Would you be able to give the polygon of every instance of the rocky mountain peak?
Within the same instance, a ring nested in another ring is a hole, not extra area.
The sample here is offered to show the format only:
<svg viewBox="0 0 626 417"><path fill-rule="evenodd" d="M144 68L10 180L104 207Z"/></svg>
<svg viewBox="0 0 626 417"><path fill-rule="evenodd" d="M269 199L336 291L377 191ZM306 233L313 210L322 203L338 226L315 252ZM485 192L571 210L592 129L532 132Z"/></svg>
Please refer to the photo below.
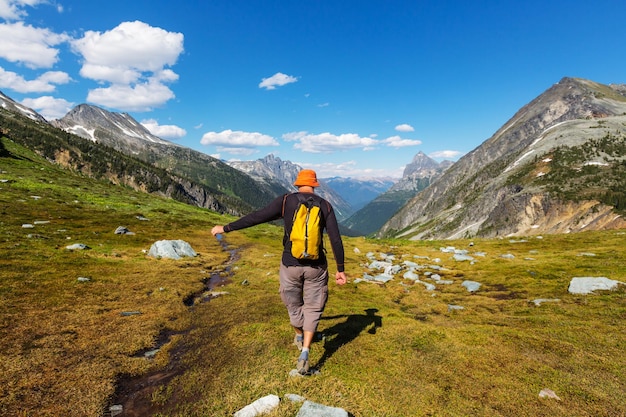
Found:
<svg viewBox="0 0 626 417"><path fill-rule="evenodd" d="M80 104L72 109L63 118L50 122L54 126L87 139L107 144L113 146L121 139L125 139L127 143L137 146L136 140L144 142L157 143L167 145L178 146L173 143L160 138L154 135L147 129L127 113L120 113L110 112L98 107L85 104Z"/></svg>
<svg viewBox="0 0 626 417"><path fill-rule="evenodd" d="M421 151L419 151L413 158L411 162L405 166L403 173L403 177L409 177L416 174L423 176L431 176L433 171L440 170L439 163L434 160Z"/></svg>
<svg viewBox="0 0 626 417"><path fill-rule="evenodd" d="M35 121L47 123L46 119L32 109L21 104L15 101L9 97L5 95L0 91L0 107L1 107L9 111L21 114Z"/></svg>

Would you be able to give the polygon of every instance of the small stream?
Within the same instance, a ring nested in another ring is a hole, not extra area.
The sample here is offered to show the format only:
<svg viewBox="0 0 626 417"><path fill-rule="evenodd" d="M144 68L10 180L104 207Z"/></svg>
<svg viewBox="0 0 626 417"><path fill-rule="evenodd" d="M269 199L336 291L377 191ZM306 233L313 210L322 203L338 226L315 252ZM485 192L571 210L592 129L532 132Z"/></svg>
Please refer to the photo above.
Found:
<svg viewBox="0 0 626 417"><path fill-rule="evenodd" d="M116 384L116 391L111 401L104 412L104 417L140 417L153 415L156 410L154 405L151 401L152 393L159 387L167 384L174 378L182 374L185 370L181 364L181 359L185 353L183 343L178 343L176 347L170 351L169 364L163 369L155 370L142 375L132 377L127 375L119 375ZM215 289L229 284L232 277L231 265L238 259L237 250L228 248L223 239L218 237L222 249L229 252L229 258L222 269L214 271L202 281L204 285L202 289L184 298L183 303L193 311L194 306L209 301L216 296ZM133 357L143 357L147 360L152 360L162 347L171 341L172 335L186 335L191 329L176 331L165 329L158 336L153 346L135 353Z"/></svg>

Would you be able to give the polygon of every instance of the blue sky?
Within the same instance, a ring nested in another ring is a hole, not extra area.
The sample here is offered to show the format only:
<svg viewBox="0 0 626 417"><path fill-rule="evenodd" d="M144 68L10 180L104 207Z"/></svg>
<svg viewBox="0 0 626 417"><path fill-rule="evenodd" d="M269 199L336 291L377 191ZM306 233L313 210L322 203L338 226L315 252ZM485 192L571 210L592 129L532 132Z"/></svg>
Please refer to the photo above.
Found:
<svg viewBox="0 0 626 417"><path fill-rule="evenodd" d="M225 160L253 160L271 154L317 171L320 177L341 176L346 177L401 176L403 168L420 150L437 160L456 160L485 141L523 106L565 76L585 78L602 83L626 83L626 1L527 1L265 0L145 0L0 0L0 91L51 119L60 118L75 106L84 102L117 112L127 112L156 135Z"/></svg>

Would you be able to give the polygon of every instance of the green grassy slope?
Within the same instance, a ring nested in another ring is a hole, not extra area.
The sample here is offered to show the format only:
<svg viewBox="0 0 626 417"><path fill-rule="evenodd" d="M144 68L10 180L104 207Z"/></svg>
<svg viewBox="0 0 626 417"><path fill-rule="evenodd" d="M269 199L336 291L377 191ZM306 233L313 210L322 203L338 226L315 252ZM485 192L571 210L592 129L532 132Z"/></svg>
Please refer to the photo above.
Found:
<svg viewBox="0 0 626 417"><path fill-rule="evenodd" d="M626 337L622 329L626 313L626 289L575 296L566 291L572 276L602 276L626 282L625 231L548 236L514 240L437 241L417 242L345 238L349 283L341 288L331 283L328 307L318 330L326 336L312 345L311 360L321 374L307 378L289 377L298 353L291 344L293 336L279 296L277 274L282 231L274 225L265 225L225 235L226 251L210 234L210 227L230 220L216 213L67 172L4 137L0 149L0 400L0 415L75 416L104 416L111 404L124 403L129 414L163 416L228 416L263 395L295 393L315 402L343 408L355 416L625 416L623 390L626 385ZM368 269L368 255L393 254L398 265L406 260L424 265L419 278L435 273L452 282L433 291L400 276L383 285L357 281ZM163 239L186 239L200 255L178 261L148 258L145 253L153 242ZM190 306L183 303L191 294L203 292L203 281L219 271L231 282L221 289L229 294ZM457 261L439 248L451 246L481 253L473 263ZM295 416L299 407L284 400L269 417ZM152 360L138 354L159 345L163 336L170 337ZM465 279L482 283L480 290L470 294L461 284ZM538 398L543 388L552 389L561 400ZM84 242L90 250L68 251L66 245ZM127 226L135 235L114 235L117 226ZM228 273L225 269L232 249L237 254ZM539 298L560 299L537 306L531 301ZM142 314L125 316L121 313L136 311Z"/></svg>

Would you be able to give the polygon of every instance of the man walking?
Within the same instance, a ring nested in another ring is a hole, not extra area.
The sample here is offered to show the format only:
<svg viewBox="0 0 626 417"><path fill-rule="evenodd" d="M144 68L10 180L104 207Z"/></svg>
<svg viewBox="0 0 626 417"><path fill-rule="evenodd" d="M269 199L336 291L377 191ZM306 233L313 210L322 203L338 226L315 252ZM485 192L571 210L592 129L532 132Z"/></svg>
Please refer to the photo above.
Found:
<svg viewBox="0 0 626 417"><path fill-rule="evenodd" d="M294 185L298 187L297 193L280 196L263 208L226 225L212 227L211 234L216 235L242 229L281 218L284 219L283 251L279 273L281 298L287 309L291 324L295 331L294 343L301 351L297 364L297 371L302 375L309 373L309 350L328 298L328 266L325 253L320 244L318 259L299 259L292 255L290 236L294 215L300 204L299 195L314 199L319 203L321 212L320 227L328 233L337 268L335 283L343 286L347 281L344 269L344 248L333 208L329 202L314 193L314 189L319 186L315 171L308 169L300 170Z"/></svg>

